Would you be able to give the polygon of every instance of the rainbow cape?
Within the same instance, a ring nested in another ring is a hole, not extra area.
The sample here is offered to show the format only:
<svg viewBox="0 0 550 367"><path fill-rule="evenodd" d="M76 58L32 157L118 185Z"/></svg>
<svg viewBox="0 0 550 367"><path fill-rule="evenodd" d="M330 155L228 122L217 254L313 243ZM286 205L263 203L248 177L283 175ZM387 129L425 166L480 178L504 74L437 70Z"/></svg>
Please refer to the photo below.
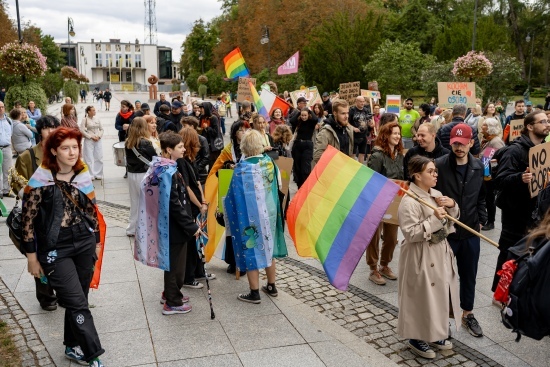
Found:
<svg viewBox="0 0 550 367"><path fill-rule="evenodd" d="M249 79L249 84L252 96L253 96L253 101L256 107L259 114L263 116L268 122L270 118L269 113L266 108L256 89L250 80Z"/></svg>
<svg viewBox="0 0 550 367"><path fill-rule="evenodd" d="M341 290L346 290L351 276L381 221L383 216L398 190L398 186L390 180L342 153L333 147L328 147L306 181L296 194L290 204L287 214L287 225L298 254L304 257L313 257L320 260L331 284Z"/></svg>
<svg viewBox="0 0 550 367"><path fill-rule="evenodd" d="M238 47L225 56L223 60L227 77L231 80L236 80L240 77L250 77L250 74L245 62L244 58L239 48Z"/></svg>

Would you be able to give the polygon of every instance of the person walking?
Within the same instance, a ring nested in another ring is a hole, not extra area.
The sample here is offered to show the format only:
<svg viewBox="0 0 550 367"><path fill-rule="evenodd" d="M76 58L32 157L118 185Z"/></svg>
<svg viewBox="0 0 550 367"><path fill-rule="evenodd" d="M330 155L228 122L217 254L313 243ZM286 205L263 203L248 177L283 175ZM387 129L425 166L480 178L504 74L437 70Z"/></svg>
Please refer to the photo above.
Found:
<svg viewBox="0 0 550 367"><path fill-rule="evenodd" d="M109 111L110 109L110 102L112 98L112 94L109 89L110 88L106 88L104 93L103 94L103 99L105 103L106 111Z"/></svg>
<svg viewBox="0 0 550 367"><path fill-rule="evenodd" d="M85 116L80 125L80 130L82 133L84 138L83 149L83 157L89 168L91 176L95 180L103 180L103 154L101 138L102 138L104 131L100 119L97 117L95 107L91 106L87 106L85 110Z"/></svg>

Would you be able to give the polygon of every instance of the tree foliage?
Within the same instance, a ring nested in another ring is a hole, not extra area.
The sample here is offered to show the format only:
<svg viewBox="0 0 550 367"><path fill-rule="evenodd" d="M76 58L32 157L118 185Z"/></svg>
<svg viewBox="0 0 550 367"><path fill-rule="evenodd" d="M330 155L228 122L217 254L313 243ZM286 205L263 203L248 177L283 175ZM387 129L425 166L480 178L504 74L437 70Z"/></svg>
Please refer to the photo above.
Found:
<svg viewBox="0 0 550 367"><path fill-rule="evenodd" d="M35 81L31 81L29 82L16 84L11 86L7 91L5 99L5 103L7 107L6 110L11 110L14 106L14 101L21 101L24 105L31 100L35 102L36 106L42 110L42 111L46 111L47 105L47 98L45 93L40 84Z"/></svg>
<svg viewBox="0 0 550 367"><path fill-rule="evenodd" d="M479 86L484 90L484 100L488 100L495 101L500 98L510 97L514 95L514 87L522 81L521 74L522 68L517 59L503 52L488 52L484 55L493 63L493 72L487 77L479 81Z"/></svg>
<svg viewBox="0 0 550 367"><path fill-rule="evenodd" d="M456 77L452 74L452 70L455 64L451 61L444 61L442 62L436 62L429 68L422 70L421 77L421 83L422 89L425 93L427 97L437 97L438 93L437 84L439 82L448 82L455 81Z"/></svg>
<svg viewBox="0 0 550 367"><path fill-rule="evenodd" d="M0 0L0 48L6 44L17 40L17 33L13 24L7 12L8 7L7 6L7 2L4 0Z"/></svg>
<svg viewBox="0 0 550 367"><path fill-rule="evenodd" d="M40 83L43 89L47 96L57 95L57 94L63 87L63 79L60 73L54 73L48 72L45 76L40 79Z"/></svg>
<svg viewBox="0 0 550 367"><path fill-rule="evenodd" d="M66 80L63 85L63 90L64 96L72 97L71 98L74 104L78 103L79 99L79 93L80 89L77 83L72 80Z"/></svg>

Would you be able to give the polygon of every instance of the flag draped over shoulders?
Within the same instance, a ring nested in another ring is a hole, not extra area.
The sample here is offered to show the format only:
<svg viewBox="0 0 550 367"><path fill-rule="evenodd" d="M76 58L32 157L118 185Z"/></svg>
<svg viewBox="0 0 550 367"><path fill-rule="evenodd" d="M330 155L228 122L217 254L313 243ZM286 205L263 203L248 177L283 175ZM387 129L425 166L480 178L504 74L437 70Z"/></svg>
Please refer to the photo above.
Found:
<svg viewBox="0 0 550 367"><path fill-rule="evenodd" d="M273 257L284 257L288 254L284 237L281 211L278 196L278 170L272 159L264 155L260 157L253 157L241 160L235 167L232 180L224 204L227 218L232 237L237 267L242 270L251 270L262 269L271 265Z"/></svg>
<svg viewBox="0 0 550 367"><path fill-rule="evenodd" d="M169 250L169 210L170 194L172 182L172 177L177 171L177 166L175 161L160 157L153 157L151 165L141 183L141 189L139 202L138 221L134 247L134 255L135 259L148 266L161 269L161 270L170 271Z"/></svg>

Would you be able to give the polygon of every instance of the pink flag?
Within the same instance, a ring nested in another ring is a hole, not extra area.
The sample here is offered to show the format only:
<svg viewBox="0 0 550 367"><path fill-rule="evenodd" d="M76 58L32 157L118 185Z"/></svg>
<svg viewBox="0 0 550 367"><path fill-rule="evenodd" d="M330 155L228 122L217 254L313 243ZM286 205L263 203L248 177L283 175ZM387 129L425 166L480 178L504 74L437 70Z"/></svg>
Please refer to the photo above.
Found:
<svg viewBox="0 0 550 367"><path fill-rule="evenodd" d="M278 75L284 75L288 74L297 73L298 72L299 52L299 51L292 56L283 64L278 68Z"/></svg>

